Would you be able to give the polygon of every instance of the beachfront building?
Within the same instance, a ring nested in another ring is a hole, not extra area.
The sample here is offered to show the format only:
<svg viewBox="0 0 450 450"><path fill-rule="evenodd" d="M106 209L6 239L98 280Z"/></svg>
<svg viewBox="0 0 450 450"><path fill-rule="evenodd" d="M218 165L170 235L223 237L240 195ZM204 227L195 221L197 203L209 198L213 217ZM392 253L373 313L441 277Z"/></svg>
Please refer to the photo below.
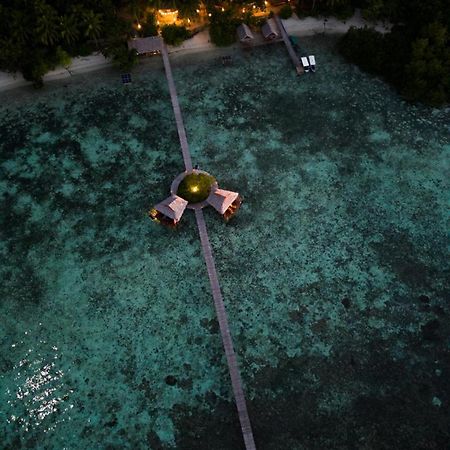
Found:
<svg viewBox="0 0 450 450"><path fill-rule="evenodd" d="M178 10L174 9L159 9L158 12L158 25L162 26L167 25L175 24L177 22L178 18Z"/></svg>
<svg viewBox="0 0 450 450"><path fill-rule="evenodd" d="M241 43L247 43L251 42L254 38L254 36L247 24L242 23L237 29L237 31L238 37Z"/></svg>
<svg viewBox="0 0 450 450"><path fill-rule="evenodd" d="M236 214L242 202L242 200L239 193L225 190L217 188L218 189L213 190L207 199L207 203L209 204L221 214L223 218L227 221Z"/></svg>
<svg viewBox="0 0 450 450"><path fill-rule="evenodd" d="M149 215L152 220L171 226L176 226L181 218L188 203L185 199L175 195L172 195L159 203L152 209L150 210Z"/></svg>
<svg viewBox="0 0 450 450"><path fill-rule="evenodd" d="M270 18L265 22L261 28L261 32L262 32L264 38L268 40L272 40L277 38L280 36L277 25L276 24L274 19Z"/></svg>
<svg viewBox="0 0 450 450"><path fill-rule="evenodd" d="M162 39L158 36L150 36L152 37L136 38L132 39L128 41L128 49L135 49L138 55L151 55L161 53L162 47Z"/></svg>

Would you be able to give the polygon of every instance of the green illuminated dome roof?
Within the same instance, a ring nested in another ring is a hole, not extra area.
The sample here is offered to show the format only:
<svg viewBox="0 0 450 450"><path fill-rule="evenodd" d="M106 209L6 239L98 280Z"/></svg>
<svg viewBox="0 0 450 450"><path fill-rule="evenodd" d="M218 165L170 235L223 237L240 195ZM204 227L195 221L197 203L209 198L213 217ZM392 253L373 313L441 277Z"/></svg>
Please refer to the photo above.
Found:
<svg viewBox="0 0 450 450"><path fill-rule="evenodd" d="M212 176L205 173L192 173L187 175L186 175L180 183L177 190L177 195L182 198L193 204L201 202L207 199L210 193L212 185L217 181Z"/></svg>

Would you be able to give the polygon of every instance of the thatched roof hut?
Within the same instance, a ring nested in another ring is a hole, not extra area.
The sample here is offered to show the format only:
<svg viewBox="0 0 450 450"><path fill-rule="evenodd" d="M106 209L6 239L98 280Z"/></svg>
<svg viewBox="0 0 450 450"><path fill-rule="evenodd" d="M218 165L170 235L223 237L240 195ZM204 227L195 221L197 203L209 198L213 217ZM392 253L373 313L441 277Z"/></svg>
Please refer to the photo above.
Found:
<svg viewBox="0 0 450 450"><path fill-rule="evenodd" d="M262 32L264 38L268 40L272 40L278 38L280 35L278 28L274 19L270 18L265 22L261 28L261 32Z"/></svg>
<svg viewBox="0 0 450 450"><path fill-rule="evenodd" d="M237 28L237 32L239 40L244 43L253 40L254 38L253 34L250 29L246 24L243 23Z"/></svg>
<svg viewBox="0 0 450 450"><path fill-rule="evenodd" d="M154 209L161 213L165 216L173 220L175 223L178 222L183 214L186 207L188 203L187 201L180 197L175 195L171 195L171 196L156 205L155 205Z"/></svg>

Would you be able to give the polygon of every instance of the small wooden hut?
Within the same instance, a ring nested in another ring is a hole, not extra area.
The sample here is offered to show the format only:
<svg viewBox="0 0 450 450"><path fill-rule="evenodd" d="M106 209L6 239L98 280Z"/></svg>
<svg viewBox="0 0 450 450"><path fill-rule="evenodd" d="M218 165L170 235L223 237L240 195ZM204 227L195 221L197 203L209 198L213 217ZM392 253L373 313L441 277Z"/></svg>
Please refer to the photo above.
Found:
<svg viewBox="0 0 450 450"><path fill-rule="evenodd" d="M156 205L149 213L151 219L169 226L176 226L181 218L188 203L185 199L175 195L172 195Z"/></svg>
<svg viewBox="0 0 450 450"><path fill-rule="evenodd" d="M162 49L162 39L158 36L150 36L152 37L136 38L132 39L128 41L128 47L131 51L131 49L135 49L138 55L151 55L160 53Z"/></svg>
<svg viewBox="0 0 450 450"><path fill-rule="evenodd" d="M242 200L239 194L235 192L219 189L212 191L207 200L207 204L208 203L221 214L223 218L227 221L237 212L242 202Z"/></svg>
<svg viewBox="0 0 450 450"><path fill-rule="evenodd" d="M274 19L270 18L265 22L261 28L261 32L262 32L264 38L268 40L272 40L278 38L280 35L278 28Z"/></svg>
<svg viewBox="0 0 450 450"><path fill-rule="evenodd" d="M242 24L238 26L237 30L237 34L239 39L241 43L250 43L253 39L254 41L254 36L247 24L242 23Z"/></svg>

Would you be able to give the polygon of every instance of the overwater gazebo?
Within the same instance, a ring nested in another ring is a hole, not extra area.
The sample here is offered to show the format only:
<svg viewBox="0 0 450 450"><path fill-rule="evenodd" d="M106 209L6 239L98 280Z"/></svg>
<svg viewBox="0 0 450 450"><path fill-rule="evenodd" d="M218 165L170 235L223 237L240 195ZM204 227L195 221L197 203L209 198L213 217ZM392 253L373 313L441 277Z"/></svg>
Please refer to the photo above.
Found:
<svg viewBox="0 0 450 450"><path fill-rule="evenodd" d="M170 226L174 226L178 223L181 218L188 203L186 200L176 195L172 195L156 205L154 207L149 213L150 217L154 220L165 224Z"/></svg>
<svg viewBox="0 0 450 450"><path fill-rule="evenodd" d="M210 205L219 212L226 221L230 219L238 210L242 202L242 200L239 193L221 189L217 188L211 192L209 196L206 201Z"/></svg>
<svg viewBox="0 0 450 450"><path fill-rule="evenodd" d="M198 169L194 169L180 173L173 181L171 187L171 196L159 203L150 210L149 215L153 220L171 226L176 226L181 218L185 209L200 210L205 207L211 206L227 221L236 214L242 204L242 199L239 193L222 189L219 189L216 179L206 172Z"/></svg>

